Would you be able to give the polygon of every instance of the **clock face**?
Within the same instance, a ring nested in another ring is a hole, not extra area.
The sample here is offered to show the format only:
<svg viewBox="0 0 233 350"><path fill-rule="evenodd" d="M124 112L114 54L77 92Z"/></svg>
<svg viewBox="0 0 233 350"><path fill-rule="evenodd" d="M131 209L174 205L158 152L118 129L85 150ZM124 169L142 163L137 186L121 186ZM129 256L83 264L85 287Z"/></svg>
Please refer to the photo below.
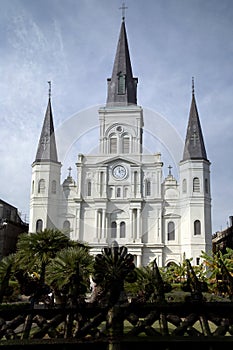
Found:
<svg viewBox="0 0 233 350"><path fill-rule="evenodd" d="M113 172L112 172L114 177L117 179L124 179L126 177L127 173L127 172L125 167L121 165L118 165L113 168Z"/></svg>

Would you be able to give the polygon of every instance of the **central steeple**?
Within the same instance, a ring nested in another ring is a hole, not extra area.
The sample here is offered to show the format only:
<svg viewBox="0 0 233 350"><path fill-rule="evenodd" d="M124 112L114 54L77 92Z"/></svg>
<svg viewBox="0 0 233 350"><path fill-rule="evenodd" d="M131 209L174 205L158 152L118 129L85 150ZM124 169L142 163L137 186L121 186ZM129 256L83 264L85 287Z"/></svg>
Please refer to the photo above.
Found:
<svg viewBox="0 0 233 350"><path fill-rule="evenodd" d="M133 104L137 104L137 85L138 79L133 77L129 51L126 31L125 22L123 16L117 48L113 69L112 73L112 77L108 79L108 89L107 106L125 106Z"/></svg>

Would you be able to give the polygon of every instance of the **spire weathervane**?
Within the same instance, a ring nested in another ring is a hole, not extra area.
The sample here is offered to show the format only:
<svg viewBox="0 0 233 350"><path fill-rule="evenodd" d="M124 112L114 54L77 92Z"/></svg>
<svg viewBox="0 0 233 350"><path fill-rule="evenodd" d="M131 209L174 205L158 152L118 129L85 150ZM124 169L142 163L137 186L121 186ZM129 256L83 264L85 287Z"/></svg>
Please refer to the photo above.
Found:
<svg viewBox="0 0 233 350"><path fill-rule="evenodd" d="M51 96L51 81L48 81L49 86L49 90L48 93L50 99Z"/></svg>
<svg viewBox="0 0 233 350"><path fill-rule="evenodd" d="M129 8L127 7L126 7L124 2L123 2L121 7L118 9L122 10L122 19L124 22L125 18L125 10Z"/></svg>

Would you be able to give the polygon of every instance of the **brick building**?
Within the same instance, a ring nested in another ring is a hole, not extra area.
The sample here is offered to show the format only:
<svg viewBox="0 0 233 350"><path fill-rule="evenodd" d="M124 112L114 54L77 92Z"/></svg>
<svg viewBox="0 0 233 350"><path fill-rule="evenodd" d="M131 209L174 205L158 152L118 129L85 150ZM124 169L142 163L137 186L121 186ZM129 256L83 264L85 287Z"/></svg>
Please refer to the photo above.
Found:
<svg viewBox="0 0 233 350"><path fill-rule="evenodd" d="M0 261L4 257L15 251L16 247L17 240L19 235L24 232L28 232L28 224L23 221L20 216L18 212L17 208L4 201L0 199Z"/></svg>
<svg viewBox="0 0 233 350"><path fill-rule="evenodd" d="M226 252L226 248L230 248L233 249L233 216L230 216L229 219L229 225L225 230L216 232L213 236L212 242L213 246L213 252L215 253L218 251L222 251L220 252L224 253Z"/></svg>

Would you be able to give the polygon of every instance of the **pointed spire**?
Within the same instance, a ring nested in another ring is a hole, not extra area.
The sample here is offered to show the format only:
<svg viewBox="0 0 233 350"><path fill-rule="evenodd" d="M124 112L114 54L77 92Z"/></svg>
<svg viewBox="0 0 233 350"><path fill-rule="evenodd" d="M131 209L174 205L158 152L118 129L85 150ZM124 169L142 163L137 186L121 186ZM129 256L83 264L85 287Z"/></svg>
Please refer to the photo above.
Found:
<svg viewBox="0 0 233 350"><path fill-rule="evenodd" d="M56 143L55 139L54 128L52 111L51 102L51 82L47 82L49 83L49 94L48 103L46 111L43 125L37 150L35 162L41 162L45 161L58 162L57 155Z"/></svg>
<svg viewBox="0 0 233 350"><path fill-rule="evenodd" d="M195 98L194 83L194 78L192 78L192 100L190 109L189 118L186 137L184 150L183 157L183 162L184 160L193 159L201 159L208 160L207 158L202 131L199 117Z"/></svg>
<svg viewBox="0 0 233 350"><path fill-rule="evenodd" d="M138 79L133 77L131 64L128 45L125 23L124 17L123 16L120 32L116 54L114 63L113 67L112 76L108 81L108 90L107 105L113 106L120 105L137 104L137 85Z"/></svg>

